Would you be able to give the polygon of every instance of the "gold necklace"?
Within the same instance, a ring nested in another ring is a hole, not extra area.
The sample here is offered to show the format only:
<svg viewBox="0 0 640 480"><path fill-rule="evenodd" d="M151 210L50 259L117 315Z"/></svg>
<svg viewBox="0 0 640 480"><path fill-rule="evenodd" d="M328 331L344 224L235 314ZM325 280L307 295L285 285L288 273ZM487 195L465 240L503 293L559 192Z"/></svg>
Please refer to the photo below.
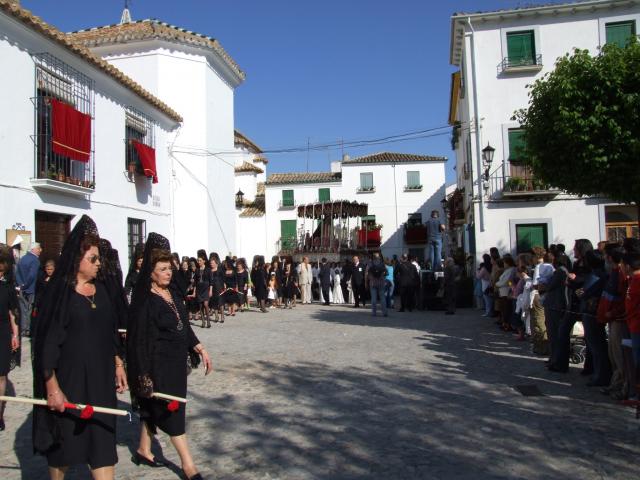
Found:
<svg viewBox="0 0 640 480"><path fill-rule="evenodd" d="M95 297L96 293L94 291L94 294L90 296L89 295L85 295L80 293L90 304L91 305L91 309L96 309Z"/></svg>

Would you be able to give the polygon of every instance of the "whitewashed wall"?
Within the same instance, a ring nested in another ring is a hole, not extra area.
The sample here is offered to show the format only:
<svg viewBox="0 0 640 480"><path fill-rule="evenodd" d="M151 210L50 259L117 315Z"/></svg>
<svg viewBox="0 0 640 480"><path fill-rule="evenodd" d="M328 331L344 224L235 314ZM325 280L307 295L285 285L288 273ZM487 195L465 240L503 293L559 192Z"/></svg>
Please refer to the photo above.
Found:
<svg viewBox="0 0 640 480"><path fill-rule="evenodd" d="M170 231L169 188L169 163L166 145L168 132L176 126L163 115L109 77L90 67L77 57L4 15L0 14L0 50L4 71L12 74L0 76L0 101L6 114L0 117L0 148L4 153L0 160L0 169L3 173L0 184L0 228L6 229L19 222L35 234L35 210L74 215L72 226L82 214L87 214L95 220L102 237L109 239L119 252L125 269L127 259L127 217L145 220L148 231ZM95 119L93 123L94 135L96 190L89 198L34 190L29 180L34 176L34 145L31 137L34 133L34 106L31 99L35 93L35 65L30 54L47 52L95 80ZM130 183L125 176L125 150L124 145L125 123L125 109L131 106L154 118L160 124L155 128L156 144L156 155L159 183L154 185L142 177L137 183ZM160 200L160 206L154 206L153 196Z"/></svg>

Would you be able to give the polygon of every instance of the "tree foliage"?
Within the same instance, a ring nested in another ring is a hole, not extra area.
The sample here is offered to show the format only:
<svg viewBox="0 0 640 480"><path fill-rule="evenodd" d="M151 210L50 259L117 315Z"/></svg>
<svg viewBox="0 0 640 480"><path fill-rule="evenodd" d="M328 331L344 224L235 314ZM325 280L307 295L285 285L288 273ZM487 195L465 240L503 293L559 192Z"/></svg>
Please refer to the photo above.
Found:
<svg viewBox="0 0 640 480"><path fill-rule="evenodd" d="M625 49L608 43L597 56L591 56L587 50L577 50L558 59L554 71L548 73L529 87L529 107L516 112L514 117L524 129L525 155L534 175L546 183L556 186L570 193L581 195L603 195L620 202L640 202L640 45L634 38Z"/></svg>

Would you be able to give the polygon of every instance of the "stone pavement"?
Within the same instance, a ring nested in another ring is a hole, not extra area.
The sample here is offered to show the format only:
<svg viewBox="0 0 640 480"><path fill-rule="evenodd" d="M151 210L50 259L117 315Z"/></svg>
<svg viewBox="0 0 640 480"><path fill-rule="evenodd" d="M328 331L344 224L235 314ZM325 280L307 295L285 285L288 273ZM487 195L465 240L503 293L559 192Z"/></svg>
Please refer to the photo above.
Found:
<svg viewBox="0 0 640 480"><path fill-rule="evenodd" d="M462 310L455 316L445 316L440 312L393 313L389 318L372 318L368 310L314 305L263 313L246 312L208 330L193 327L214 358L215 372L205 378L201 369L189 376L188 437L204 478L244 479L640 479L640 420L635 420L633 410L619 406L586 385L575 366L569 374L553 374L544 370L543 359L529 354L528 345L498 331L491 322L472 310ZM2 479L45 479L45 461L31 454L29 409L9 404L6 415L7 429L0 436L0 475ZM179 461L166 436L160 433L155 449L176 464L170 470L135 467L129 459L136 445L139 423L119 421L117 479L179 479ZM14 370L9 376L17 395L30 395L30 369L25 367ZM545 396L523 397L512 386L534 383ZM75 468L66 478L89 478L87 468ZM129 408L127 396L122 396L121 408Z"/></svg>

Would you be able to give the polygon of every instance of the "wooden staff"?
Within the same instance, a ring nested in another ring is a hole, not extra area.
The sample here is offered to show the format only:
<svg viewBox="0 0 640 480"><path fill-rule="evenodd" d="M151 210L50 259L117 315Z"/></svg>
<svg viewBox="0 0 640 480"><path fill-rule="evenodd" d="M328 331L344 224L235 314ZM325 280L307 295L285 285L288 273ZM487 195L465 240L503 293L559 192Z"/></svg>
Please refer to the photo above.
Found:
<svg viewBox="0 0 640 480"><path fill-rule="evenodd" d="M187 399L185 398L175 396L167 394L157 392L153 392L155 393L152 393L152 397L172 401L176 401L182 403L187 403Z"/></svg>
<svg viewBox="0 0 640 480"><path fill-rule="evenodd" d="M65 408L81 410L81 418L88 419L92 417L94 412L120 416L131 416L128 411L124 410L102 407L65 402L64 404ZM42 406L47 406L47 400L22 397L18 397L0 396L0 401L28 404Z"/></svg>

